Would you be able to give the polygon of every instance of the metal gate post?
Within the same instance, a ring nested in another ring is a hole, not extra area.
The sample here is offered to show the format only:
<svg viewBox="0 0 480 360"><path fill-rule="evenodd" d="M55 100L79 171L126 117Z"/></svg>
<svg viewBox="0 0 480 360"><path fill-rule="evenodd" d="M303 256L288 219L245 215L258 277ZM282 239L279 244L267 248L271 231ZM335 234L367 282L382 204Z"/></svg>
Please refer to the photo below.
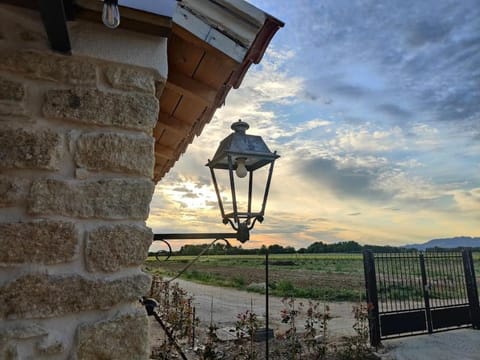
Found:
<svg viewBox="0 0 480 360"><path fill-rule="evenodd" d="M468 299L470 307L470 312L472 324L473 328L480 329L480 309L478 293L472 253L472 249L463 249L462 254L464 269L466 286Z"/></svg>
<svg viewBox="0 0 480 360"><path fill-rule="evenodd" d="M420 265L423 290L423 294L424 298L425 308L427 324L428 331L430 334L433 333L432 319L431 314L430 303L430 299L429 295L430 285L428 284L426 271L424 254L420 253L419 257Z"/></svg>
<svg viewBox="0 0 480 360"><path fill-rule="evenodd" d="M371 345L377 347L380 343L380 327L378 303L378 298L376 281L376 277L374 256L373 252L369 250L365 250L363 253L364 267L365 276L366 292L368 311L369 329L370 341Z"/></svg>

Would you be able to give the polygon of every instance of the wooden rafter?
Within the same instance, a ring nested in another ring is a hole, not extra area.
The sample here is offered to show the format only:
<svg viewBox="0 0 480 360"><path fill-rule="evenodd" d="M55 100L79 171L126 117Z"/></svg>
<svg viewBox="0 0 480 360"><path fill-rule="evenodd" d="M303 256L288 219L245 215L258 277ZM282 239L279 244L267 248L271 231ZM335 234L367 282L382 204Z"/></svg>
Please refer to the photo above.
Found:
<svg viewBox="0 0 480 360"><path fill-rule="evenodd" d="M199 81L187 76L184 74L177 71L171 71L168 77L167 88L169 88L176 92L191 98L194 98L203 102L205 106L211 106L215 101L217 90Z"/></svg>
<svg viewBox="0 0 480 360"><path fill-rule="evenodd" d="M155 155L156 159L157 157L169 160L176 160L177 157L176 150L172 148L165 146L161 145L157 143L155 147Z"/></svg>
<svg viewBox="0 0 480 360"><path fill-rule="evenodd" d="M160 112L157 124L157 127L167 129L179 135L185 136L185 134L189 132L191 128L191 125L175 117L163 112Z"/></svg>

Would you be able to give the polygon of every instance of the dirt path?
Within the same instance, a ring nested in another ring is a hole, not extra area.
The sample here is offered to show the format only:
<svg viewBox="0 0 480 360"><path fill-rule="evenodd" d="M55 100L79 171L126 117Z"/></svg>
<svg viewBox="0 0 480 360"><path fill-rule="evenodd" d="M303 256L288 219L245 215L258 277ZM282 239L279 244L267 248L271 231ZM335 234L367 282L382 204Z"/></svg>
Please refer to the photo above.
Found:
<svg viewBox="0 0 480 360"><path fill-rule="evenodd" d="M194 296L194 302L196 309L196 313L201 322L208 325L211 319L219 328L234 326L237 319L237 315L244 312L252 307L254 312L258 315L264 317L265 315L265 296L260 294L247 292L228 288L223 288L199 284L179 279L174 281L180 286ZM352 307L356 304L349 302L334 302L328 304L330 308L330 313L332 317L328 324L329 328L329 334L334 337L341 336L346 336L354 334L352 327L354 321L352 311ZM281 323L280 314L284 306L281 302L282 298L270 296L269 307L269 321L270 327L277 331L285 331L286 325ZM297 320L297 330L302 331L305 317L300 315ZM307 304L309 300L301 299L296 299L297 304L301 302Z"/></svg>

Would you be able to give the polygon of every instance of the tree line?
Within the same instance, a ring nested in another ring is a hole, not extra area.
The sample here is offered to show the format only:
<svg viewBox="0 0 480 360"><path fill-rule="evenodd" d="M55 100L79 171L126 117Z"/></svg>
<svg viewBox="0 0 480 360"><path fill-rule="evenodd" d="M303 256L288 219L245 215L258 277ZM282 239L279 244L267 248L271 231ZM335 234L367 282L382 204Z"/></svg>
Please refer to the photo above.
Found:
<svg viewBox="0 0 480 360"><path fill-rule="evenodd" d="M284 246L277 244L267 246L263 244L260 248L246 249L241 246L229 246L223 243L216 243L206 252L211 255L264 255L267 251L271 254L293 254L338 253L358 253L367 249L376 252L396 252L417 251L414 249L408 249L401 247L373 245L362 245L354 241L347 241L330 244L319 241L311 244L305 248L296 249L291 246ZM200 254L209 244L188 244L182 246L179 250L172 253L175 255L194 256Z"/></svg>

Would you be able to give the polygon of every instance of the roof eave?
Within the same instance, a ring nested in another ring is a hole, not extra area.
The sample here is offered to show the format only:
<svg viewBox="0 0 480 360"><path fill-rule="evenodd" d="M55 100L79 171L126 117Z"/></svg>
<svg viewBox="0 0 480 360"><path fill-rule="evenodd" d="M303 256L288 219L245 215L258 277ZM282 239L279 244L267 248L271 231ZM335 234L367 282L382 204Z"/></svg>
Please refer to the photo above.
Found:
<svg viewBox="0 0 480 360"><path fill-rule="evenodd" d="M262 59L267 48L276 32L285 25L283 22L269 15L268 14L266 20L246 54L239 69L234 73L230 81L230 83L233 87L235 89L239 88L245 75L252 64L258 64Z"/></svg>

